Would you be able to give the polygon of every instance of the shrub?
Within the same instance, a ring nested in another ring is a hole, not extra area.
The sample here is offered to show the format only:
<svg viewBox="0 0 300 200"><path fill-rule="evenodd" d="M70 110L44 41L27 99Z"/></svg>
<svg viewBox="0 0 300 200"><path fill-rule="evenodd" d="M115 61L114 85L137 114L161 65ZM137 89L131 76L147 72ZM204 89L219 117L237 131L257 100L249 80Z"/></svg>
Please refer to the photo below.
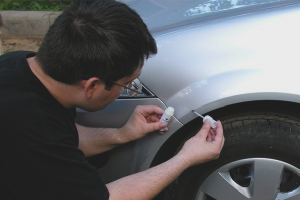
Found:
<svg viewBox="0 0 300 200"><path fill-rule="evenodd" d="M0 3L0 10L9 10L28 11L60 11L71 4L74 0L2 0Z"/></svg>

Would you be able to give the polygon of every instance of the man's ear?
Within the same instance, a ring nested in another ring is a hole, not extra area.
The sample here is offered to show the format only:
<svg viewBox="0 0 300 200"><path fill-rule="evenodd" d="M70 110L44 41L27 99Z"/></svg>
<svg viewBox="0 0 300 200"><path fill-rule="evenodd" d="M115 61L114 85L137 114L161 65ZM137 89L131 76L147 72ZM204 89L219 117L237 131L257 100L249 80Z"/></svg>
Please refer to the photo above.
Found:
<svg viewBox="0 0 300 200"><path fill-rule="evenodd" d="M100 79L96 77L93 77L87 80L82 80L80 83L81 87L83 87L83 89L84 93L87 98L91 98L95 90L99 87L100 87L101 84L103 84L100 80Z"/></svg>

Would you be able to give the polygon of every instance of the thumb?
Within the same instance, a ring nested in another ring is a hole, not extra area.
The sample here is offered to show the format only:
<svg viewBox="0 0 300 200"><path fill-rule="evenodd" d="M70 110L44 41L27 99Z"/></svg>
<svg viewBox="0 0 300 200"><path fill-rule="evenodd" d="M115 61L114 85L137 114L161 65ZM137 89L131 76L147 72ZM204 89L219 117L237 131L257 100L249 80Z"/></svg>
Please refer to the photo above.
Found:
<svg viewBox="0 0 300 200"><path fill-rule="evenodd" d="M147 129L144 131L148 132L151 132L159 130L166 127L166 124L164 122L158 121L159 122L155 122L146 124L147 125L143 128Z"/></svg>
<svg viewBox="0 0 300 200"><path fill-rule="evenodd" d="M206 138L208 135L211 128L211 125L209 120L205 120L205 121L202 127L198 133L197 136L198 134L201 138L202 137Z"/></svg>

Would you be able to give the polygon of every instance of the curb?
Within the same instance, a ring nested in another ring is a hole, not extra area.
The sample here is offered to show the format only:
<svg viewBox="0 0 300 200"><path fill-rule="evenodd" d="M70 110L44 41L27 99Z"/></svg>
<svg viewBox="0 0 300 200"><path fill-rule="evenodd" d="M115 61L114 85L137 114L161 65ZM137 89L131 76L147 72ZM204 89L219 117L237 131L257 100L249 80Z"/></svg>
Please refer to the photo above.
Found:
<svg viewBox="0 0 300 200"><path fill-rule="evenodd" d="M29 37L44 37L50 26L55 20L57 16L61 14L61 12L43 11L1 11L0 14L2 18L3 27L0 28L0 37L3 38L20 36Z"/></svg>

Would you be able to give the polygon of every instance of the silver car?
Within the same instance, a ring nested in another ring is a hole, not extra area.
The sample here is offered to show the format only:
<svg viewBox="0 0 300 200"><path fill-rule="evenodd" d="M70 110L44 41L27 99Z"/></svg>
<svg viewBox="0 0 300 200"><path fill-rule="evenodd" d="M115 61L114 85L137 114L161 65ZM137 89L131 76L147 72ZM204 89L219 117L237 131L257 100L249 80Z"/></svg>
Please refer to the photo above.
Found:
<svg viewBox="0 0 300 200"><path fill-rule="evenodd" d="M90 127L119 127L123 126L137 105L153 104L165 109L172 106L176 111L168 126L169 131L163 135L152 133L139 140L125 145L104 154L90 158L90 162L98 168L103 178L107 182L144 170L161 163L173 156L187 139L194 135L202 125L202 118L191 112L194 110L203 115L209 115L222 122L226 140L224 148L219 159L188 169L172 184L156 197L157 200L175 199L210 200L300 200L300 194L300 0L210 0L182 0L178 1L164 0L127 0L126 2L141 15L156 39L158 47L158 54L146 62L140 78L143 84L143 94L136 97L128 97L125 93L104 110L91 113L78 109L76 123ZM191 10L196 12L186 14Z"/></svg>

